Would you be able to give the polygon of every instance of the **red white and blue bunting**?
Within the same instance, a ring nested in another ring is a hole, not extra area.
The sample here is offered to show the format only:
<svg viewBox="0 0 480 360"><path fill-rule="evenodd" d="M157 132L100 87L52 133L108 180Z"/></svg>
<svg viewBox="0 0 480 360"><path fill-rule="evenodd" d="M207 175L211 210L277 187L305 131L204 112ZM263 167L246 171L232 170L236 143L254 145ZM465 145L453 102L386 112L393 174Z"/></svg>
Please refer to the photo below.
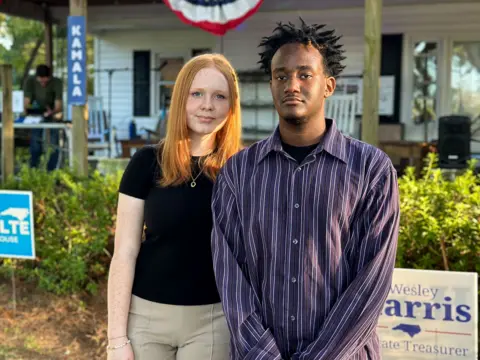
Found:
<svg viewBox="0 0 480 360"><path fill-rule="evenodd" d="M184 23L198 27L213 34L221 36L230 30L234 29L255 13L261 5L264 0L164 0L164 2Z"/></svg>

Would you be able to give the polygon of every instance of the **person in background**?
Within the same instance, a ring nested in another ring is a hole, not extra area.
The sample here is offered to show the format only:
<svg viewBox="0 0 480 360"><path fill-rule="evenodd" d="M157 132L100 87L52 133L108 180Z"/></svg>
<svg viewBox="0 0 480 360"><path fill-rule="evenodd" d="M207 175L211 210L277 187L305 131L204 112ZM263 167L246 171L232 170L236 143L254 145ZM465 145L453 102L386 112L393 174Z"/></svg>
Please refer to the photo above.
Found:
<svg viewBox="0 0 480 360"><path fill-rule="evenodd" d="M335 119L324 118L324 101L334 93L337 77L343 69L343 48L333 30L324 30L324 25L308 25L303 22L299 28L292 24L279 24L272 35L262 39L261 66L269 74L273 100L280 119L278 127L272 135L233 156L222 169L215 185L212 205L214 218L212 245L216 279L232 338L231 359L296 360L379 360L381 355L376 326L390 288L395 263L400 213L396 171L387 155L375 147L344 135L336 128Z"/></svg>
<svg viewBox="0 0 480 360"><path fill-rule="evenodd" d="M181 69L174 85L165 138L158 145L141 148L132 157L123 175L119 189L115 245L109 276L108 291L108 360L226 360L229 355L229 334L214 277L210 243L212 227L211 196L214 182L220 169L230 157L240 150L241 120L238 81L235 71L225 57L215 54L205 54L193 58Z"/></svg>
<svg viewBox="0 0 480 360"><path fill-rule="evenodd" d="M61 79L52 76L51 69L46 65L42 64L37 66L35 75L27 78L24 88L24 106L26 115L31 114L43 116L45 122L50 122L61 119L63 106L62 102L63 94L63 87ZM44 139L45 131L42 129L32 129L31 133L30 148L30 167L38 167L41 156L44 152ZM46 145L50 148L50 156L47 163L47 170L50 171L58 167L59 153L59 129L49 129L49 140Z"/></svg>

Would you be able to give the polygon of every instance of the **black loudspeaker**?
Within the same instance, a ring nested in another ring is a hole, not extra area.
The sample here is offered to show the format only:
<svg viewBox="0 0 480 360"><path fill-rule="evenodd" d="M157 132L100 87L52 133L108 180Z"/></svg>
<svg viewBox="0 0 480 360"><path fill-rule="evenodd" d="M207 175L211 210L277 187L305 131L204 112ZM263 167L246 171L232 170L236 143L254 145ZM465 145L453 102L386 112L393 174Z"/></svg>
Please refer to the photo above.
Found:
<svg viewBox="0 0 480 360"><path fill-rule="evenodd" d="M471 119L467 116L461 116L452 115L448 116L439 117L439 129L438 147L439 167L444 168L457 169L466 168L471 157L471 151L470 147L471 143Z"/></svg>

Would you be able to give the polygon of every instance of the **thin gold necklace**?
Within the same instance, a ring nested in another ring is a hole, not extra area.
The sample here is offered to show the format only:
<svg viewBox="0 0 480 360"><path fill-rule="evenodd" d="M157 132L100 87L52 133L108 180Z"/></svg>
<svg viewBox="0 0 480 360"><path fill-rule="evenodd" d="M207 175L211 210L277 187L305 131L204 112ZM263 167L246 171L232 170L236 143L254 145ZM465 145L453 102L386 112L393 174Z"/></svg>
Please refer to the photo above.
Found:
<svg viewBox="0 0 480 360"><path fill-rule="evenodd" d="M193 189L196 185L196 181L198 178L202 173L205 165L203 165L202 168L195 178L194 179L192 175L191 174L192 182L191 181L190 185Z"/></svg>

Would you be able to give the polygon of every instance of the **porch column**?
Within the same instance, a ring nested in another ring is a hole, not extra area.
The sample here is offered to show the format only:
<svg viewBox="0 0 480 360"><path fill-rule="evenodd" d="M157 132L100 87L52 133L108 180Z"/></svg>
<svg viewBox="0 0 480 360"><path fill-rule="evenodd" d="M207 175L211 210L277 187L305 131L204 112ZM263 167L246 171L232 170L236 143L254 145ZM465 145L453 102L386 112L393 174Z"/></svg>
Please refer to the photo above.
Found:
<svg viewBox="0 0 480 360"><path fill-rule="evenodd" d="M14 173L14 130L13 126L14 122L13 118L12 101L13 82L12 77L12 66L9 64L2 64L0 67L0 80L2 87L3 105L3 109L0 110L2 116L1 143L1 170L3 182Z"/></svg>
<svg viewBox="0 0 480 360"><path fill-rule="evenodd" d="M88 114L86 110L86 105L74 105L72 108L72 137L73 159L73 166L74 170L78 175L87 176L88 172L88 140L87 135L88 128L87 124L88 118ZM87 0L70 0L70 16L82 16L87 17ZM83 51L83 56L87 57L87 52Z"/></svg>
<svg viewBox="0 0 480 360"><path fill-rule="evenodd" d="M44 22L45 28L45 64L50 67L53 73L53 40L52 21L51 17L50 10L51 9L47 8L45 10L45 18Z"/></svg>
<svg viewBox="0 0 480 360"><path fill-rule="evenodd" d="M381 47L382 25L382 0L365 0L365 29L364 36L365 40L364 57L363 88L363 105L361 129L361 140L377 147L378 145L379 109L380 68L381 64Z"/></svg>

